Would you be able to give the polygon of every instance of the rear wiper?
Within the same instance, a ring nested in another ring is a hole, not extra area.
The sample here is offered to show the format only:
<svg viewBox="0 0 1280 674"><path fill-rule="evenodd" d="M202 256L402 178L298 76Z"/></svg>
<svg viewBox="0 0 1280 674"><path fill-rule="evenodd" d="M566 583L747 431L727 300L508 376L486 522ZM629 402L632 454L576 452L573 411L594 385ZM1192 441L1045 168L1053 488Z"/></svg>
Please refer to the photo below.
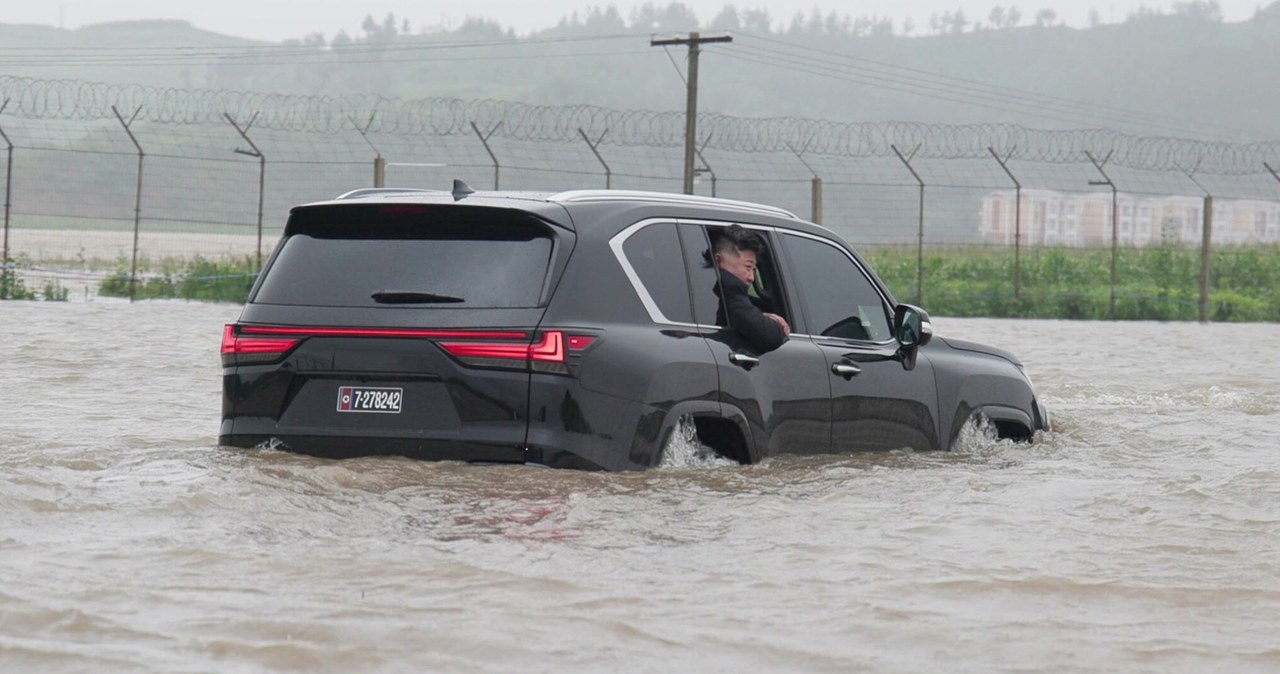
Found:
<svg viewBox="0 0 1280 674"><path fill-rule="evenodd" d="M458 303L465 302L464 298L422 291L392 290L380 290L371 294L371 298L377 303L394 304Z"/></svg>

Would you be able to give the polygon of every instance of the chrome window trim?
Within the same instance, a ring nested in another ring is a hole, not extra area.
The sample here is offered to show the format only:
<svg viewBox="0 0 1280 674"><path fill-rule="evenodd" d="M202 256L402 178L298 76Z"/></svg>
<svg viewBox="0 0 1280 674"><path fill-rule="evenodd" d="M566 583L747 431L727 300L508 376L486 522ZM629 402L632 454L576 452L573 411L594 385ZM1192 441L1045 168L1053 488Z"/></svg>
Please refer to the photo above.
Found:
<svg viewBox="0 0 1280 674"><path fill-rule="evenodd" d="M662 312L625 255L624 246L627 240L637 232L647 227L660 224L670 224L674 227L679 222L675 218L649 218L635 223L625 228L609 240L609 244L616 258L653 323L663 325L682 327L701 327L694 323L677 322L666 317ZM684 269L684 262L682 258L680 267ZM687 293L688 278L685 283Z"/></svg>
<svg viewBox="0 0 1280 674"><path fill-rule="evenodd" d="M609 244L616 258L653 323L676 327L719 330L722 326L672 321L663 314L626 257L623 248L627 239L643 228L657 224L662 224L725 227L736 224L745 228L775 234L790 235L813 240L832 247L846 257L871 285L881 299L882 307L889 307L890 303L878 285L872 281L865 267L843 247L826 238L808 233L772 226L749 223L683 218L656 217L639 221L628 226L609 240ZM790 336L812 339L835 339L855 345L888 345L897 341L893 336L882 342L858 340L796 332ZM783 284L795 282L784 278ZM886 318L893 315L886 310Z"/></svg>

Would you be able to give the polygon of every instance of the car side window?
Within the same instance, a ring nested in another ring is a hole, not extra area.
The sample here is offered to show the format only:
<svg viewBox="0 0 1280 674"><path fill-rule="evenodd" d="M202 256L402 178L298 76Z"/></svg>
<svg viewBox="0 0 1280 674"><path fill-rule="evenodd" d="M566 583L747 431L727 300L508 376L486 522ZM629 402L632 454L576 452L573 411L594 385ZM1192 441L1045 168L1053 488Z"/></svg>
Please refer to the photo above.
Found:
<svg viewBox="0 0 1280 674"><path fill-rule="evenodd" d="M886 303L871 280L845 251L830 243L794 235L787 235L785 239L797 292L804 308L807 330L811 334L857 340L881 342L891 338L891 324Z"/></svg>
<svg viewBox="0 0 1280 674"><path fill-rule="evenodd" d="M676 230L676 225L672 223L657 223L644 227L630 235L623 245L624 256L653 303L666 320L677 323L692 323L689 292L681 254L681 247Z"/></svg>
<svg viewBox="0 0 1280 674"><path fill-rule="evenodd" d="M691 288L695 322L702 325L724 325L724 318L721 314L719 295L716 289L719 278L710 244L724 227L680 224L680 232ZM756 279L749 291L753 303L765 311L790 319L780 286L778 269L774 260L774 245L767 232L755 230L766 247L757 256Z"/></svg>
<svg viewBox="0 0 1280 674"><path fill-rule="evenodd" d="M705 228L697 225L681 224L679 230L686 268L690 282L694 322L701 325L715 325L718 305L718 297L715 292L718 276L712 261L710 243Z"/></svg>

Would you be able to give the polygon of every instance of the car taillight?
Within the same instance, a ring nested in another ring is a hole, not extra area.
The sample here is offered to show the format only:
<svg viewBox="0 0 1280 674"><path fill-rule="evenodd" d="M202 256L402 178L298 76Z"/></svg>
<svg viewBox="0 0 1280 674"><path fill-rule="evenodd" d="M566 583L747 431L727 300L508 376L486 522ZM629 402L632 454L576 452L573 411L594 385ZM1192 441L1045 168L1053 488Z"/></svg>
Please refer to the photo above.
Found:
<svg viewBox="0 0 1280 674"><path fill-rule="evenodd" d="M221 360L224 367L244 365L270 363L284 356L302 340L297 338L249 337L238 334L234 325L228 323L224 328L221 347Z"/></svg>
<svg viewBox="0 0 1280 674"><path fill-rule="evenodd" d="M533 343L492 342L488 341L442 341L437 344L448 353L464 363L472 366L517 369L531 369L535 371L565 374L569 373L569 356L588 347L596 339L589 335L568 335L560 330L544 331L539 340Z"/></svg>

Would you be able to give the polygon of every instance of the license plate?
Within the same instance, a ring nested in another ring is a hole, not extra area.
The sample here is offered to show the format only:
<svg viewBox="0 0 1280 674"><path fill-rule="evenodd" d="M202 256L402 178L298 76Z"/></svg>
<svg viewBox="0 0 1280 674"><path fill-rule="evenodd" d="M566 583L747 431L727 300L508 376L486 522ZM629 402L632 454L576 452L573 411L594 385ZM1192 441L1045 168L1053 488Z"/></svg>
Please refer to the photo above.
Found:
<svg viewBox="0 0 1280 674"><path fill-rule="evenodd" d="M401 413L403 397L403 388L375 387L339 387L337 401L337 412L383 413L396 414Z"/></svg>

